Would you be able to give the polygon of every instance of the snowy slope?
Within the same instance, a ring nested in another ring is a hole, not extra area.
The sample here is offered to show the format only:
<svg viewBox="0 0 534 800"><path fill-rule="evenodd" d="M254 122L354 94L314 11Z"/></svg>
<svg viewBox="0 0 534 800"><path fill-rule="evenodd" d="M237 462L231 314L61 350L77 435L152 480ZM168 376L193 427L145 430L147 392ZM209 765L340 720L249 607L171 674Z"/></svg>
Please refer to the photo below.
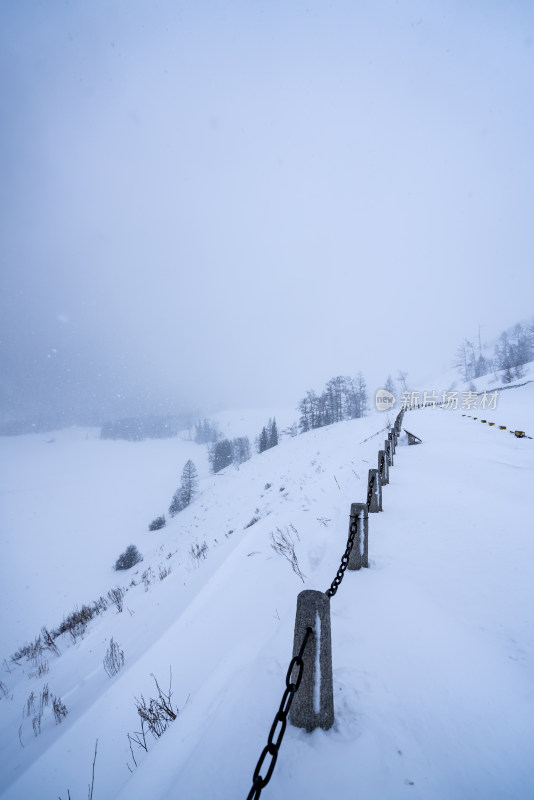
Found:
<svg viewBox="0 0 534 800"><path fill-rule="evenodd" d="M350 502L364 501L368 467L376 467L376 453L384 438L385 415L375 414L291 439L221 476L209 476L194 444L190 456L202 469L201 497L161 531L149 534L146 525L173 492L186 453L181 448L177 471L167 477L161 449L177 442L131 444L146 448L147 473L155 469L148 503L139 480L124 497L142 505L143 519L116 518L125 544L135 540L146 559L127 574L137 579L148 566L171 565L172 573L144 589L142 582L128 590L122 615L111 609L90 623L84 639L60 641L61 656L50 655L48 675L30 679L28 663L0 674L8 695L1 700L2 798L86 797L96 738L98 742L94 798L226 798L247 796L253 771L279 703L291 650L296 594L303 588L326 589L335 574L346 540ZM332 731L308 733L288 727L273 778L262 796L324 798L333 790L373 798L526 798L534 795L534 770L530 753L534 734L533 511L531 492L534 464L534 443L460 415L466 412L429 409L406 413L404 426L424 439L420 447L399 446L384 497L384 512L370 517L370 569L348 574L331 604L336 722ZM166 686L170 669L179 716L160 739L135 752L135 768L125 734L139 728L133 697L152 693L151 672ZM96 575L47 562L49 584L75 586L77 573L83 601L91 600L118 581L109 566L117 555L117 539L104 557L106 537L102 534L90 563ZM501 392L495 422L534 432L534 385ZM32 688L37 695L46 681L70 711L59 727L44 713L41 736L35 737L22 709ZM46 593L34 587L20 604L42 613L19 613L25 624L37 623L14 647L37 632L41 623L56 624L57 597L49 608ZM292 532L305 584L270 547L270 534L278 528ZM101 663L112 635L124 650L125 666L109 679ZM19 526L12 550L22 556L34 547L38 525ZM21 492L20 511L32 497L21 467L18 486L13 478L9 492ZM190 544L207 540L209 557L196 566L188 553ZM81 473L88 450L72 446L73 472ZM5 625L17 611L17 593L10 596ZM45 530L52 548L62 549L50 524ZM16 462L17 439L1 443ZM131 462L131 450L125 447L119 462ZM95 451L109 443L93 442ZM100 522L108 510L100 505Z"/></svg>

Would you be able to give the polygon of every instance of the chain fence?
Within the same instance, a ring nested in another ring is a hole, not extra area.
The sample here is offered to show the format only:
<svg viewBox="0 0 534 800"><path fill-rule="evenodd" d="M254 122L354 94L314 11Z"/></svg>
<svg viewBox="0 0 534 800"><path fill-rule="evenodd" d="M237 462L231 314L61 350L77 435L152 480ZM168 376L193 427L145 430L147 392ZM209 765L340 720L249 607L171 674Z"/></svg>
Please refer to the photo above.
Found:
<svg viewBox="0 0 534 800"><path fill-rule="evenodd" d="M303 657L308 641L313 629L308 626L298 653L291 661L286 676L286 687L277 713L272 724L269 734L267 743L260 756L253 774L252 786L246 800L257 800L260 796L263 789L269 782L272 776L278 755L279 750L287 725L287 718L295 695L301 683L304 671L304 664ZM260 773L268 756L271 759L264 778ZM291 681L293 669L298 666L298 671L295 682Z"/></svg>
<svg viewBox="0 0 534 800"><path fill-rule="evenodd" d="M304 672L304 662L303 658L310 636L313 632L313 627L307 627L297 655L292 658L287 671L285 681L285 688L279 708L275 716L268 736L267 743L261 753L253 773L252 784L246 800L257 800L260 796L262 791L271 779L276 763L280 747L286 730L288 717L293 700L301 684ZM351 519L346 548L342 556L340 565L332 582L325 594L330 599L336 594L346 572L358 529L357 517L351 515ZM381 480L385 469L384 455L381 456L379 471L372 474L369 481L366 504L368 513L371 506L375 480ZM397 417L396 424L400 425L402 420L402 410ZM298 671L293 679L293 672L296 667ZM372 438L383 431L379 431L367 440ZM390 424L381 430L390 429Z"/></svg>

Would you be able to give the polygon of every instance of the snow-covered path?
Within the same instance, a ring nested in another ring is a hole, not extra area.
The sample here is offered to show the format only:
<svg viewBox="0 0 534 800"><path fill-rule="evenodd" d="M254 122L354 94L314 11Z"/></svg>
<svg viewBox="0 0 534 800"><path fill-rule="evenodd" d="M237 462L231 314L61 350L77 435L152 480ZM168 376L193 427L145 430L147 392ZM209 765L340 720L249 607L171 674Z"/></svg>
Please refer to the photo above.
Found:
<svg viewBox="0 0 534 800"><path fill-rule="evenodd" d="M264 795L275 800L290 797L325 798L333 792L368 798L526 798L534 796L534 646L533 515L531 497L534 473L534 450L532 443L462 417L457 413L429 409L405 415L405 427L423 438L423 446L398 448L390 485L384 489L384 513L370 517L370 570L348 575L332 602L336 726L332 731L308 734L289 728L273 778ZM246 731L262 720L266 737L284 675L280 667L278 682L259 678L261 661L247 675L244 696L256 695L258 711L254 716L240 704L238 689L178 779L191 798L239 796L234 760L249 762L252 770L263 739L253 741ZM234 732L231 742L220 749L229 725ZM206 766L217 764L213 773Z"/></svg>

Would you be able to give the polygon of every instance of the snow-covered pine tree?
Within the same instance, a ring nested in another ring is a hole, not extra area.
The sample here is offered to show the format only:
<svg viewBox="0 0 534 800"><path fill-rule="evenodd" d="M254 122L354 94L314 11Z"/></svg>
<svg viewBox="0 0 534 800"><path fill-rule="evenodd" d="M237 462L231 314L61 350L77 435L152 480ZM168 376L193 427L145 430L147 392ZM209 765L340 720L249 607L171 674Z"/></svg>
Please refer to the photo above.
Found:
<svg viewBox="0 0 534 800"><path fill-rule="evenodd" d="M275 417L270 422L268 434L269 444L269 448L274 447L278 445L278 431Z"/></svg>
<svg viewBox="0 0 534 800"><path fill-rule="evenodd" d="M181 484L173 496L169 510L169 515L174 516L190 504L198 492L198 473L193 462L189 459L184 466L181 478Z"/></svg>

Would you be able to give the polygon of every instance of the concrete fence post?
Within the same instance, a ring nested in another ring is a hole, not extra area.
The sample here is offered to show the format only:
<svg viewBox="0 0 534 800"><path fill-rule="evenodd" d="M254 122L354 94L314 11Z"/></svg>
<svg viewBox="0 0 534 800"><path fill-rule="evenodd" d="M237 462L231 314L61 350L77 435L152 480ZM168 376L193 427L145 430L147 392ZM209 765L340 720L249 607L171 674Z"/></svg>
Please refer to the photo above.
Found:
<svg viewBox="0 0 534 800"><path fill-rule="evenodd" d="M382 488L378 469L369 469L368 486L368 493L372 482L371 499L369 513L374 513L382 511Z"/></svg>
<svg viewBox="0 0 534 800"><path fill-rule="evenodd" d="M349 557L348 570L358 570L361 568L368 568L368 511L366 503L351 503L349 535L353 523L356 527L356 534L351 552Z"/></svg>
<svg viewBox="0 0 534 800"><path fill-rule="evenodd" d="M388 434L388 439L391 443L391 450L392 454L395 454L396 450L396 442L395 435L391 430Z"/></svg>
<svg viewBox="0 0 534 800"><path fill-rule="evenodd" d="M389 467L387 461L385 450L378 450L378 468L381 482L383 486L389 484Z"/></svg>
<svg viewBox="0 0 534 800"><path fill-rule="evenodd" d="M303 655L303 672L301 684L293 700L289 715L290 722L295 726L311 731L318 727L328 730L334 722L330 605L330 599L323 591L305 590L298 594L294 637L293 658L298 654L308 626L313 629Z"/></svg>
<svg viewBox="0 0 534 800"><path fill-rule="evenodd" d="M394 465L393 458L392 449L390 440L385 440L384 444L384 448L386 453L386 457L388 462L388 467L390 467Z"/></svg>

